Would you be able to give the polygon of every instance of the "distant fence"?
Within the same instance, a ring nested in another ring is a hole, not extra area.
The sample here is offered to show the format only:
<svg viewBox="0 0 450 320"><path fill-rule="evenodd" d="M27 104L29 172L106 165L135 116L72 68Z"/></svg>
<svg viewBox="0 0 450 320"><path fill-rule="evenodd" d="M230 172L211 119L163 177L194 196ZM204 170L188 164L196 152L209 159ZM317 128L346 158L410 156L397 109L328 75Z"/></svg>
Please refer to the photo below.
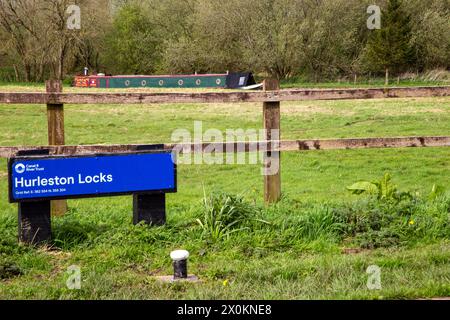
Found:
<svg viewBox="0 0 450 320"><path fill-rule="evenodd" d="M41 149L48 149L50 154L73 155L95 153L121 153L139 150L143 145L88 145L64 146L64 104L153 104L176 103L238 103L263 102L264 129L267 131L265 141L228 143L213 143L225 152L241 150L245 152L256 151L249 146L259 145L257 150L264 152L266 160L272 155L270 162L263 161L268 166L273 165L275 160L280 169L280 157L273 157L273 153L278 154L282 151L316 150L371 148L428 147L450 147L450 137L446 136L438 137L403 137L347 139L326 139L274 141L270 134L271 130L280 128L280 102L287 101L320 100L373 99L423 97L450 97L450 86L432 87L386 88L352 89L302 89L280 90L278 80L265 80L263 91L248 92L244 91L185 93L62 93L62 87L60 82L50 81L46 83L47 93L0 93L0 104L47 104L49 146L30 146L0 147L0 157L7 158L12 157L23 151ZM280 172L271 176L265 176L264 189L264 198L267 203L277 202L281 196L281 183ZM187 145L184 151L197 152L205 152L205 148L212 145L209 143L200 145L193 144ZM63 214L66 209L65 201L59 201L53 210L53 214ZM173 149L175 145L171 144L164 144L163 149Z"/></svg>

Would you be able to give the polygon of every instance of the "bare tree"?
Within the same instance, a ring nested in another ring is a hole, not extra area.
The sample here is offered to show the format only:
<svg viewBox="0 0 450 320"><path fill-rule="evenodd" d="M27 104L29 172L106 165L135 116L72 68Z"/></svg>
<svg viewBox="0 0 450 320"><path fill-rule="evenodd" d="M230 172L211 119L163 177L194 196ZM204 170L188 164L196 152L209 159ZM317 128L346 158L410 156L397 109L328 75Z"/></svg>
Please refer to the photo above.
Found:
<svg viewBox="0 0 450 320"><path fill-rule="evenodd" d="M31 76L33 61L33 53L34 43L33 38L37 39L36 24L33 19L34 15L33 12L36 6L36 1L18 0L14 1L8 0L0 0L0 25L10 37L10 49L15 51L18 56L19 56L24 69L24 77L27 82L31 80Z"/></svg>

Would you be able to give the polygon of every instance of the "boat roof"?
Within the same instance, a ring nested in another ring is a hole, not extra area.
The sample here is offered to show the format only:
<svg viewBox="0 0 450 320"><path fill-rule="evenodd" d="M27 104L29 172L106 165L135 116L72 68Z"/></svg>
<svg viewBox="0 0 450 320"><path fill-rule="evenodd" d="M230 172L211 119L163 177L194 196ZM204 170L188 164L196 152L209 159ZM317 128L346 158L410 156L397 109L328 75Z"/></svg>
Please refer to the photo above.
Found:
<svg viewBox="0 0 450 320"><path fill-rule="evenodd" d="M81 75L78 77L84 77L103 78L163 78L184 77L210 77L227 76L227 74L190 74L186 75L180 74L182 75L119 75L111 76L95 75L85 76Z"/></svg>

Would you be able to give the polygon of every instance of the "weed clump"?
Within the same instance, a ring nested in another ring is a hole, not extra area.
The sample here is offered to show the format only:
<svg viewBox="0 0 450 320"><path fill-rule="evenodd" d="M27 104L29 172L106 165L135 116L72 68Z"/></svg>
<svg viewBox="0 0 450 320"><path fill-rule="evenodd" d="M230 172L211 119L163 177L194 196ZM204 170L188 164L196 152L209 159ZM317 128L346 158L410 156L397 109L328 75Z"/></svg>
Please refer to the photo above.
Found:
<svg viewBox="0 0 450 320"><path fill-rule="evenodd" d="M449 205L450 200L446 196L442 187L433 186L430 194L426 197L421 197L416 193L409 191L401 193L392 181L390 175L386 174L380 181L370 182L364 181L358 182L347 188L354 194L367 196L364 199L334 210L346 227L346 236L354 238L355 243L364 248L390 247L422 239L435 240L449 235L450 215Z"/></svg>
<svg viewBox="0 0 450 320"><path fill-rule="evenodd" d="M205 193L203 200L202 216L195 220L201 228L203 236L214 242L225 238L229 238L231 234L239 231L248 230L252 230L252 222L266 222L257 218L258 214L258 209L252 204L244 200L243 196L237 195L231 195L224 193L213 193L207 197Z"/></svg>
<svg viewBox="0 0 450 320"><path fill-rule="evenodd" d="M22 275L23 273L21 269L16 265L13 263L9 261L4 261L0 260L0 280L10 279L11 278Z"/></svg>

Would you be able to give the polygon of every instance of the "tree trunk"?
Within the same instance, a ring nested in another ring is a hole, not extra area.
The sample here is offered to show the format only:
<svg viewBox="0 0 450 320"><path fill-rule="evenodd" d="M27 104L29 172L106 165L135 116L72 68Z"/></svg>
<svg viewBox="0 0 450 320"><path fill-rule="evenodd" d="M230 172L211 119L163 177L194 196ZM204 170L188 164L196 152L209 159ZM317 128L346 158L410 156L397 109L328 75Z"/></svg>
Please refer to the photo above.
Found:
<svg viewBox="0 0 450 320"><path fill-rule="evenodd" d="M37 82L38 81L40 82L44 80L44 65L42 61L39 66L39 70Z"/></svg>
<svg viewBox="0 0 450 320"><path fill-rule="evenodd" d="M58 61L57 80L63 80L64 70L64 63L66 52L66 48L67 50L66 44L61 44L60 47L60 51Z"/></svg>
<svg viewBox="0 0 450 320"><path fill-rule="evenodd" d="M29 64L25 64L24 68L25 70L25 82L30 82L31 78L31 66Z"/></svg>
<svg viewBox="0 0 450 320"><path fill-rule="evenodd" d="M389 68L386 67L385 70L385 85L388 86L389 84Z"/></svg>
<svg viewBox="0 0 450 320"><path fill-rule="evenodd" d="M99 62L100 60L99 53L96 53L95 56L95 69L98 73L100 71L99 68L100 62Z"/></svg>
<svg viewBox="0 0 450 320"><path fill-rule="evenodd" d="M33 78L33 82L38 82L38 65L35 61L33 64L32 70L33 72L32 71Z"/></svg>
<svg viewBox="0 0 450 320"><path fill-rule="evenodd" d="M17 82L21 81L19 79L19 72L16 64L14 64L13 68L14 66L15 77L15 81Z"/></svg>
<svg viewBox="0 0 450 320"><path fill-rule="evenodd" d="M39 71L37 76L37 80L39 81L43 81L44 79L45 66L45 62L46 54L43 54L41 57L39 64Z"/></svg>
<svg viewBox="0 0 450 320"><path fill-rule="evenodd" d="M60 56L58 60L58 67L57 76L57 80L62 80L63 76L64 59L62 52L61 52Z"/></svg>

